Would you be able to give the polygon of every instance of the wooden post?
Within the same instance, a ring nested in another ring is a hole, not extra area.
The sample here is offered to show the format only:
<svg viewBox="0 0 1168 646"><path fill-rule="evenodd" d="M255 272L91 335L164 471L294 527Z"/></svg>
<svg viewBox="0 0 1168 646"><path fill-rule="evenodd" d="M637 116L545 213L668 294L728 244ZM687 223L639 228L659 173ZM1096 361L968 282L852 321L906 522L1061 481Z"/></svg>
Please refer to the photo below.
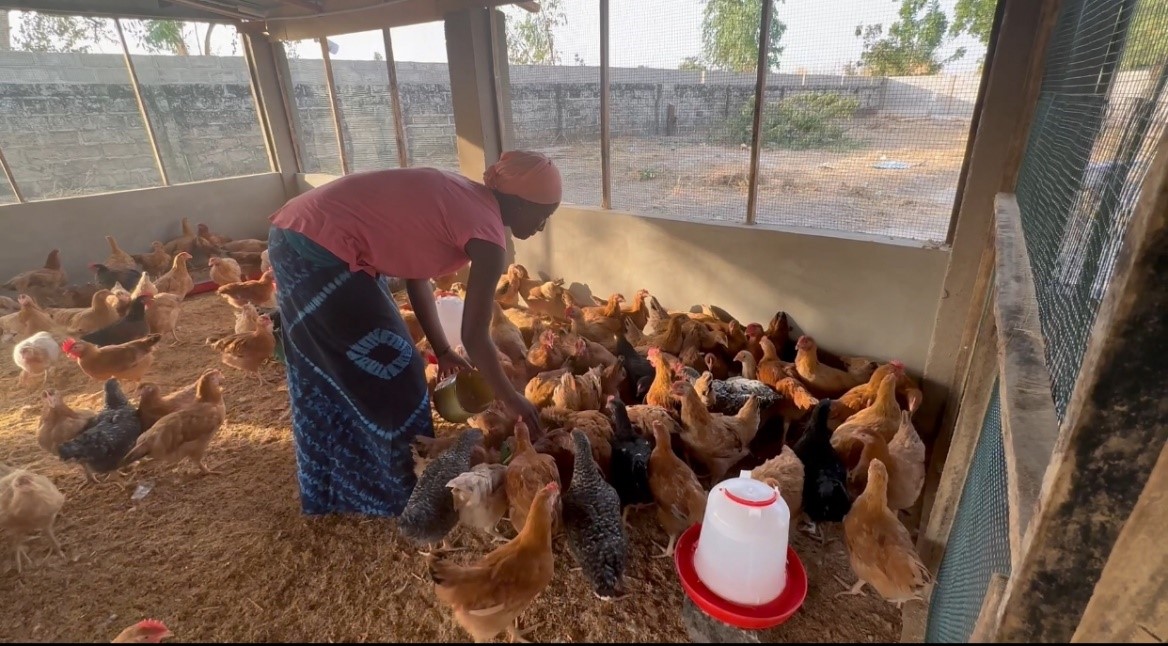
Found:
<svg viewBox="0 0 1168 646"><path fill-rule="evenodd" d="M602 189L602 197L601 206L605 209L612 209L611 132L610 112L611 108L610 83L610 0L600 0L600 122Z"/></svg>
<svg viewBox="0 0 1168 646"><path fill-rule="evenodd" d="M295 175L300 172L293 116L289 111L289 103L281 82L280 63L283 59L283 48L260 34L243 34L245 51L253 85L253 91L258 99L261 112L260 118L275 165L274 170L281 173L286 195L289 199L298 193Z"/></svg>
<svg viewBox="0 0 1168 646"><path fill-rule="evenodd" d="M386 27L382 29L388 77L390 96L394 120L395 139L399 160L399 166L404 168L409 166L409 153L404 121L404 113L402 105L391 36L390 28Z"/></svg>
<svg viewBox="0 0 1168 646"><path fill-rule="evenodd" d="M335 127L338 150L341 165L342 175L350 174L350 164L345 144L345 139L342 124L342 114L336 87L334 73L328 48L328 42L326 37L321 37L319 41L325 70L326 82L333 122Z"/></svg>
<svg viewBox="0 0 1168 646"><path fill-rule="evenodd" d="M498 129L499 118L496 113L500 108L492 67L491 35L492 23L490 9L479 8L447 14L445 21L446 42L460 171L467 177L478 179L482 177L486 167L495 162L502 151L502 134Z"/></svg>
<svg viewBox="0 0 1168 646"><path fill-rule="evenodd" d="M296 172L304 172L304 158L299 136L298 119L294 101L294 86L286 51L282 43L268 41L271 49L275 75L284 112L295 155L295 164Z"/></svg>
<svg viewBox="0 0 1168 646"><path fill-rule="evenodd" d="M169 178L160 151L146 105L142 96L140 84L132 58L129 50L120 19L114 19L115 26L122 48L125 61L141 116L143 120L148 139L163 186L170 186Z"/></svg>
<svg viewBox="0 0 1168 646"><path fill-rule="evenodd" d="M769 34L773 19L773 0L764 0L762 4L756 84L755 89L755 101L752 125L752 142L750 156L750 167L748 185L748 197L745 224L754 225L756 221L758 182L758 174L760 163L761 143L761 123L765 105L765 93L767 76L769 71Z"/></svg>
<svg viewBox="0 0 1168 646"><path fill-rule="evenodd" d="M24 203L25 199L19 188L10 166L1 149L0 152L0 165L15 197L18 203Z"/></svg>
<svg viewBox="0 0 1168 646"><path fill-rule="evenodd" d="M262 132L266 152L269 162L269 167L272 172L279 172L279 167L276 157L275 149L265 107L259 88L259 81L257 71L257 66L254 53L246 37L237 33L237 37L242 45L249 76L249 85L253 100L253 105L257 115L257 120Z"/></svg>

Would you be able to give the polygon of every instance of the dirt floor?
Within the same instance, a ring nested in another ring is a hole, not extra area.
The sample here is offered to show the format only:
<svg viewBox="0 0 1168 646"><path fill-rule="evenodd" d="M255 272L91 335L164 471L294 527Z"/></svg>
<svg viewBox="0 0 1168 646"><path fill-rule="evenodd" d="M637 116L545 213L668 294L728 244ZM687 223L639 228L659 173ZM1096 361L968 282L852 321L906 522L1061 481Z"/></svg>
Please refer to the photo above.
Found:
<svg viewBox="0 0 1168 646"><path fill-rule="evenodd" d="M969 131L969 120L868 118L852 120L847 127L848 143L836 150L782 150L765 147L760 156L760 182L757 222L764 225L838 231L916 240L929 244L942 244L947 234ZM680 137L612 137L613 209L694 221L745 222L749 172L749 147L707 144ZM600 150L596 141L559 146L533 145L556 161L564 177L565 202L598 207L601 200ZM880 169L874 164L903 162L907 168Z"/></svg>
<svg viewBox="0 0 1168 646"><path fill-rule="evenodd" d="M84 486L81 470L41 451L35 441L41 391L17 386L17 370L8 359L0 376L0 461L48 475L68 497L57 533L70 560L47 559L47 541L35 538L30 552L39 563L17 576L6 543L0 542L0 641L107 641L128 625L147 617L163 620L181 641L447 641L470 641L435 598L421 556L396 535L392 521L348 517L306 518L300 515L283 372L277 363L265 367L266 387L253 377L224 366L228 422L210 446L207 463L220 474L201 476L188 464L164 472L145 467L114 484ZM664 534L649 512L639 512L631 536L630 597L611 604L595 599L561 539L556 546L556 579L520 620L525 624L544 622L530 637L543 642L676 642L689 640L679 618L682 593L671 560L650 558ZM763 642L886 642L900 640L900 612L874 595L834 598L844 588L835 578L853 582L839 526L826 528L826 546L797 532L792 543L809 571L810 592L803 608L786 624L765 634ZM202 340L231 330L230 307L213 295L188 299L180 324L181 345L160 346L150 380L168 390L189 383L219 358ZM101 389L64 358L48 379L72 407L99 407ZM480 555L489 548L484 540L459 529L454 541ZM130 499L136 486L152 482L153 490L137 503ZM453 430L444 422L437 432Z"/></svg>

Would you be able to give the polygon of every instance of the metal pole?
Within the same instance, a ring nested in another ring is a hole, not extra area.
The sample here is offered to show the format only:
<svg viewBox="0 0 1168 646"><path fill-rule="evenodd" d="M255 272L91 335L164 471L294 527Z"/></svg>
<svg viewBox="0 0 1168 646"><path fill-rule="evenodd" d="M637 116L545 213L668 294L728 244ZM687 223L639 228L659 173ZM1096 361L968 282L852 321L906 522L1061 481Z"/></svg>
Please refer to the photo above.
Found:
<svg viewBox="0 0 1168 646"><path fill-rule="evenodd" d="M327 87L336 135L339 156L343 175L350 174L350 165L344 142L344 137L342 126L341 110L337 94L332 64L326 37L321 37L319 41L321 48L324 63Z"/></svg>
<svg viewBox="0 0 1168 646"><path fill-rule="evenodd" d="M266 111L259 90L259 81L254 53L252 49L250 40L237 32L237 37L241 42L249 75L249 81L258 123L261 129L268 158L270 170L274 172L279 172L270 125L266 116Z"/></svg>
<svg viewBox="0 0 1168 646"><path fill-rule="evenodd" d="M143 120L150 145L153 153L163 186L170 186L169 179L156 138L155 132L150 120L147 108L142 96L140 84L132 58L129 50L120 19L115 19L114 23L123 51L125 61L141 116Z"/></svg>
<svg viewBox="0 0 1168 646"><path fill-rule="evenodd" d="M752 126L752 138L746 219L746 224L751 225L756 223L758 181L761 147L761 123L765 102L766 77L769 71L768 53L769 47L769 33L773 19L773 0L764 0L762 5L756 85L755 90L755 102Z"/></svg>
<svg viewBox="0 0 1168 646"><path fill-rule="evenodd" d="M18 203L24 203L25 200L18 186L11 168L1 149L0 152L0 165L15 197Z"/></svg>
<svg viewBox="0 0 1168 646"><path fill-rule="evenodd" d="M399 160L399 166L404 168L409 166L409 154L404 121L404 111L401 101L400 92L392 43L390 28L386 27L382 29L389 84L389 90L394 120L395 137Z"/></svg>
<svg viewBox="0 0 1168 646"><path fill-rule="evenodd" d="M609 0L600 0L600 114L602 193L601 207L605 209L612 209L611 194L612 190L610 124L610 71L609 48Z"/></svg>

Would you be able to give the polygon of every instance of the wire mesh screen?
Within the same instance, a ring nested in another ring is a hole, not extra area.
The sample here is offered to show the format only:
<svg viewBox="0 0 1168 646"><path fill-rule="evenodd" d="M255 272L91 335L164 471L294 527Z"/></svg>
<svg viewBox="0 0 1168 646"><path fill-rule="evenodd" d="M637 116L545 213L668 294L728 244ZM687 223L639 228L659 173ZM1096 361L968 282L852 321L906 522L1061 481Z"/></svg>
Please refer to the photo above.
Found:
<svg viewBox="0 0 1168 646"><path fill-rule="evenodd" d="M429 166L457 172L459 168L452 97L443 22L433 22L391 29L391 33L402 102L410 166Z"/></svg>
<svg viewBox="0 0 1168 646"><path fill-rule="evenodd" d="M543 152L556 162L563 179L564 202L595 206L601 204L600 87L599 54L600 50L599 3L595 0L562 0L541 4L541 11L534 14L513 5L504 8L507 24L512 147ZM546 33L550 27L553 35L546 47L532 47L532 33Z"/></svg>
<svg viewBox="0 0 1168 646"><path fill-rule="evenodd" d="M301 40L283 42L288 61L296 134L302 172L342 175L342 167L323 60L319 42L315 40Z"/></svg>
<svg viewBox="0 0 1168 646"><path fill-rule="evenodd" d="M337 50L331 57L341 112L341 125L352 172L399 167L393 111L389 88L389 76L385 53L384 38L381 30L376 30L330 37Z"/></svg>
<svg viewBox="0 0 1168 646"><path fill-rule="evenodd" d="M1039 102L1017 188L1024 232L1032 265L1056 411L1062 420L1080 370L1083 354L1155 146L1168 122L1168 4L1158 0L1069 0L1064 4L1048 53Z"/></svg>
<svg viewBox="0 0 1168 646"><path fill-rule="evenodd" d="M1006 463L1001 423L999 385L995 383L966 480L964 484L953 524L931 598L925 640L930 643L967 643L971 634L987 590L991 574L996 572L1008 576L1011 570Z"/></svg>
<svg viewBox="0 0 1168 646"><path fill-rule="evenodd" d="M136 20L122 19L122 23L162 159L172 184L267 172L271 170L239 36L232 25L163 20Z"/></svg>
<svg viewBox="0 0 1168 646"><path fill-rule="evenodd" d="M0 145L26 200L50 199L156 186L161 182L112 19L44 14L10 11L12 50L0 52ZM1 183L9 200L13 199L5 181Z"/></svg>

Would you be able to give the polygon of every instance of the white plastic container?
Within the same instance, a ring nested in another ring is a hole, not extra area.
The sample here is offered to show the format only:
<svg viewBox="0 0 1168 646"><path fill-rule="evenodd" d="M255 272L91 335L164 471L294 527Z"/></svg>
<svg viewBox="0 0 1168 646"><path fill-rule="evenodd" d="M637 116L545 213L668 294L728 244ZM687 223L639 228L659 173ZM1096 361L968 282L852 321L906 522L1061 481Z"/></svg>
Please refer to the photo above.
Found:
<svg viewBox="0 0 1168 646"><path fill-rule="evenodd" d="M710 591L728 601L745 606L760 606L775 600L785 589L790 511L777 489L752 478L750 471L741 471L739 477L718 483L710 492L694 559L695 572Z"/></svg>
<svg viewBox="0 0 1168 646"><path fill-rule="evenodd" d="M436 298L436 307L440 324L446 337L447 341L452 349L463 345L461 335L461 325L464 307L464 302L456 296L444 296Z"/></svg>

